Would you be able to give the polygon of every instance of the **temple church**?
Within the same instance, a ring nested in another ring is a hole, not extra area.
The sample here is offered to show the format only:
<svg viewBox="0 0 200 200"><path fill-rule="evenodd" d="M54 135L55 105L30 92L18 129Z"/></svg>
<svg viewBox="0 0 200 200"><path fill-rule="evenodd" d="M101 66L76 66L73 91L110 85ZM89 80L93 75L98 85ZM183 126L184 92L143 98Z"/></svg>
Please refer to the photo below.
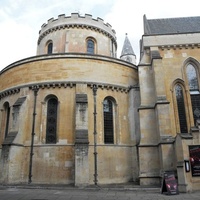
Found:
<svg viewBox="0 0 200 200"><path fill-rule="evenodd" d="M136 56L126 33L120 58L117 58L117 46L116 33L112 26L101 18L93 19L92 15L86 14L82 16L77 13L72 13L71 16L59 15L57 19L52 18L42 25L39 34L37 44L37 55L13 62L0 71L0 184L62 184L80 186L126 183L137 184L144 186L152 185L161 186L164 174L168 172L173 173L177 180L179 192L188 192L200 189L200 28L200 17L169 18L161 19L149 19L144 15L143 21L144 31L140 41L140 56L138 64L136 64Z"/></svg>

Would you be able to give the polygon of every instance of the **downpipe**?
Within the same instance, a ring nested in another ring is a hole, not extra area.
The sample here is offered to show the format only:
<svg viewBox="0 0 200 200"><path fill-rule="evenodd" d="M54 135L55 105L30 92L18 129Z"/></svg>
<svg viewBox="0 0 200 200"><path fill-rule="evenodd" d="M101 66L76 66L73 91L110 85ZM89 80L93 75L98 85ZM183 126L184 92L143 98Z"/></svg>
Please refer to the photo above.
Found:
<svg viewBox="0 0 200 200"><path fill-rule="evenodd" d="M34 156L33 149L34 142L35 128L35 124L36 112L36 108L37 96L39 88L36 86L35 85L32 89L34 93L34 99L33 116L32 125L31 140L30 155L29 170L29 176L28 183L29 185L32 181L32 170L33 154Z"/></svg>

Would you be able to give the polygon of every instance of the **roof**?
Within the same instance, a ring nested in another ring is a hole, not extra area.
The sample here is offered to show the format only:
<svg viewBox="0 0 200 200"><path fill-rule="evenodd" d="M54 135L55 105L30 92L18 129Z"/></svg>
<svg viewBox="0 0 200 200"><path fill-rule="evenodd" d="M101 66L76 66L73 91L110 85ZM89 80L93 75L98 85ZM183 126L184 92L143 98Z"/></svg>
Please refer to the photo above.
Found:
<svg viewBox="0 0 200 200"><path fill-rule="evenodd" d="M152 19L148 20L144 14L143 22L144 20L144 33L145 35L162 34L168 34L183 33L187 33L200 32L200 17L190 17L174 18L156 19Z"/></svg>
<svg viewBox="0 0 200 200"><path fill-rule="evenodd" d="M132 46L127 36L127 33L125 39L122 50L120 58L121 57L125 55L135 55L134 51L133 50Z"/></svg>

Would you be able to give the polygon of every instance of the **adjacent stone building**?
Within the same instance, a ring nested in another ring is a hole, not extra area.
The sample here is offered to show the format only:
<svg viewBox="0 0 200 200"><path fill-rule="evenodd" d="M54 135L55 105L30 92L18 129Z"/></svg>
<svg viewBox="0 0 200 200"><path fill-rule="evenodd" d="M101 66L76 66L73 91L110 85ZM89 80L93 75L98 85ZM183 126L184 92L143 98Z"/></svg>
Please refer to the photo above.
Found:
<svg viewBox="0 0 200 200"><path fill-rule="evenodd" d="M136 66L136 57L129 40L126 35L120 59L116 56L117 46L116 35L110 24L104 22L101 18L93 19L91 15L81 16L74 12L70 16L61 15L56 19L49 19L47 24L43 24L39 33L37 52L36 56L20 60L4 68L0 73L0 157L0 182L6 184L20 183L51 184L72 184L79 186L94 184L126 183L131 182L143 185L161 185L164 172L169 171L174 173L177 177L179 190L184 192L198 189L200 185L200 144L199 133L200 99L199 86L200 17L161 19L148 20L144 15L144 32L140 44L140 61Z"/></svg>
<svg viewBox="0 0 200 200"><path fill-rule="evenodd" d="M141 41L141 59L138 68L139 81L141 102L139 107L140 131L140 144L138 145L139 159L139 176L141 184L145 184L160 183L160 178L165 171L174 171L178 179L178 186L180 191L188 191L195 190L200 188L200 147L199 129L200 105L200 78L199 74L200 66L200 25L200 17L173 18L169 19L158 19L148 20L144 15L144 34ZM191 162L191 157L195 157L195 164Z"/></svg>

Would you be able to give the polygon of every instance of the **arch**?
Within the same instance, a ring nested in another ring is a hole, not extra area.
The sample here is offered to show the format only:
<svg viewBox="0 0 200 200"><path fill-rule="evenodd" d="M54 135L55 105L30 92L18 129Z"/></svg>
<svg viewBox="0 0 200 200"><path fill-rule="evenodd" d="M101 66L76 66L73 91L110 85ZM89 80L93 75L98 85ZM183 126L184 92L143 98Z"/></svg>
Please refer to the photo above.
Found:
<svg viewBox="0 0 200 200"><path fill-rule="evenodd" d="M114 114L116 103L115 99L109 96L105 98L104 97L103 106L103 110L104 126L104 143L107 144L114 144L114 133L115 129L114 122L115 124Z"/></svg>
<svg viewBox="0 0 200 200"><path fill-rule="evenodd" d="M53 42L54 41L50 40L46 43L47 53L48 54L52 54L53 52Z"/></svg>
<svg viewBox="0 0 200 200"><path fill-rule="evenodd" d="M188 64L192 64L196 66L199 66L200 65L198 61L194 58L192 57L188 57L183 63L183 68L185 68ZM185 69L184 70L185 72Z"/></svg>
<svg viewBox="0 0 200 200"><path fill-rule="evenodd" d="M86 39L87 49L87 53L91 54L95 54L96 52L96 40L94 38L90 37Z"/></svg>
<svg viewBox="0 0 200 200"><path fill-rule="evenodd" d="M49 144L55 144L57 141L57 116L58 104L58 100L56 96L52 95L48 95L45 99L45 100L47 103L47 110L46 127L46 143Z"/></svg>

